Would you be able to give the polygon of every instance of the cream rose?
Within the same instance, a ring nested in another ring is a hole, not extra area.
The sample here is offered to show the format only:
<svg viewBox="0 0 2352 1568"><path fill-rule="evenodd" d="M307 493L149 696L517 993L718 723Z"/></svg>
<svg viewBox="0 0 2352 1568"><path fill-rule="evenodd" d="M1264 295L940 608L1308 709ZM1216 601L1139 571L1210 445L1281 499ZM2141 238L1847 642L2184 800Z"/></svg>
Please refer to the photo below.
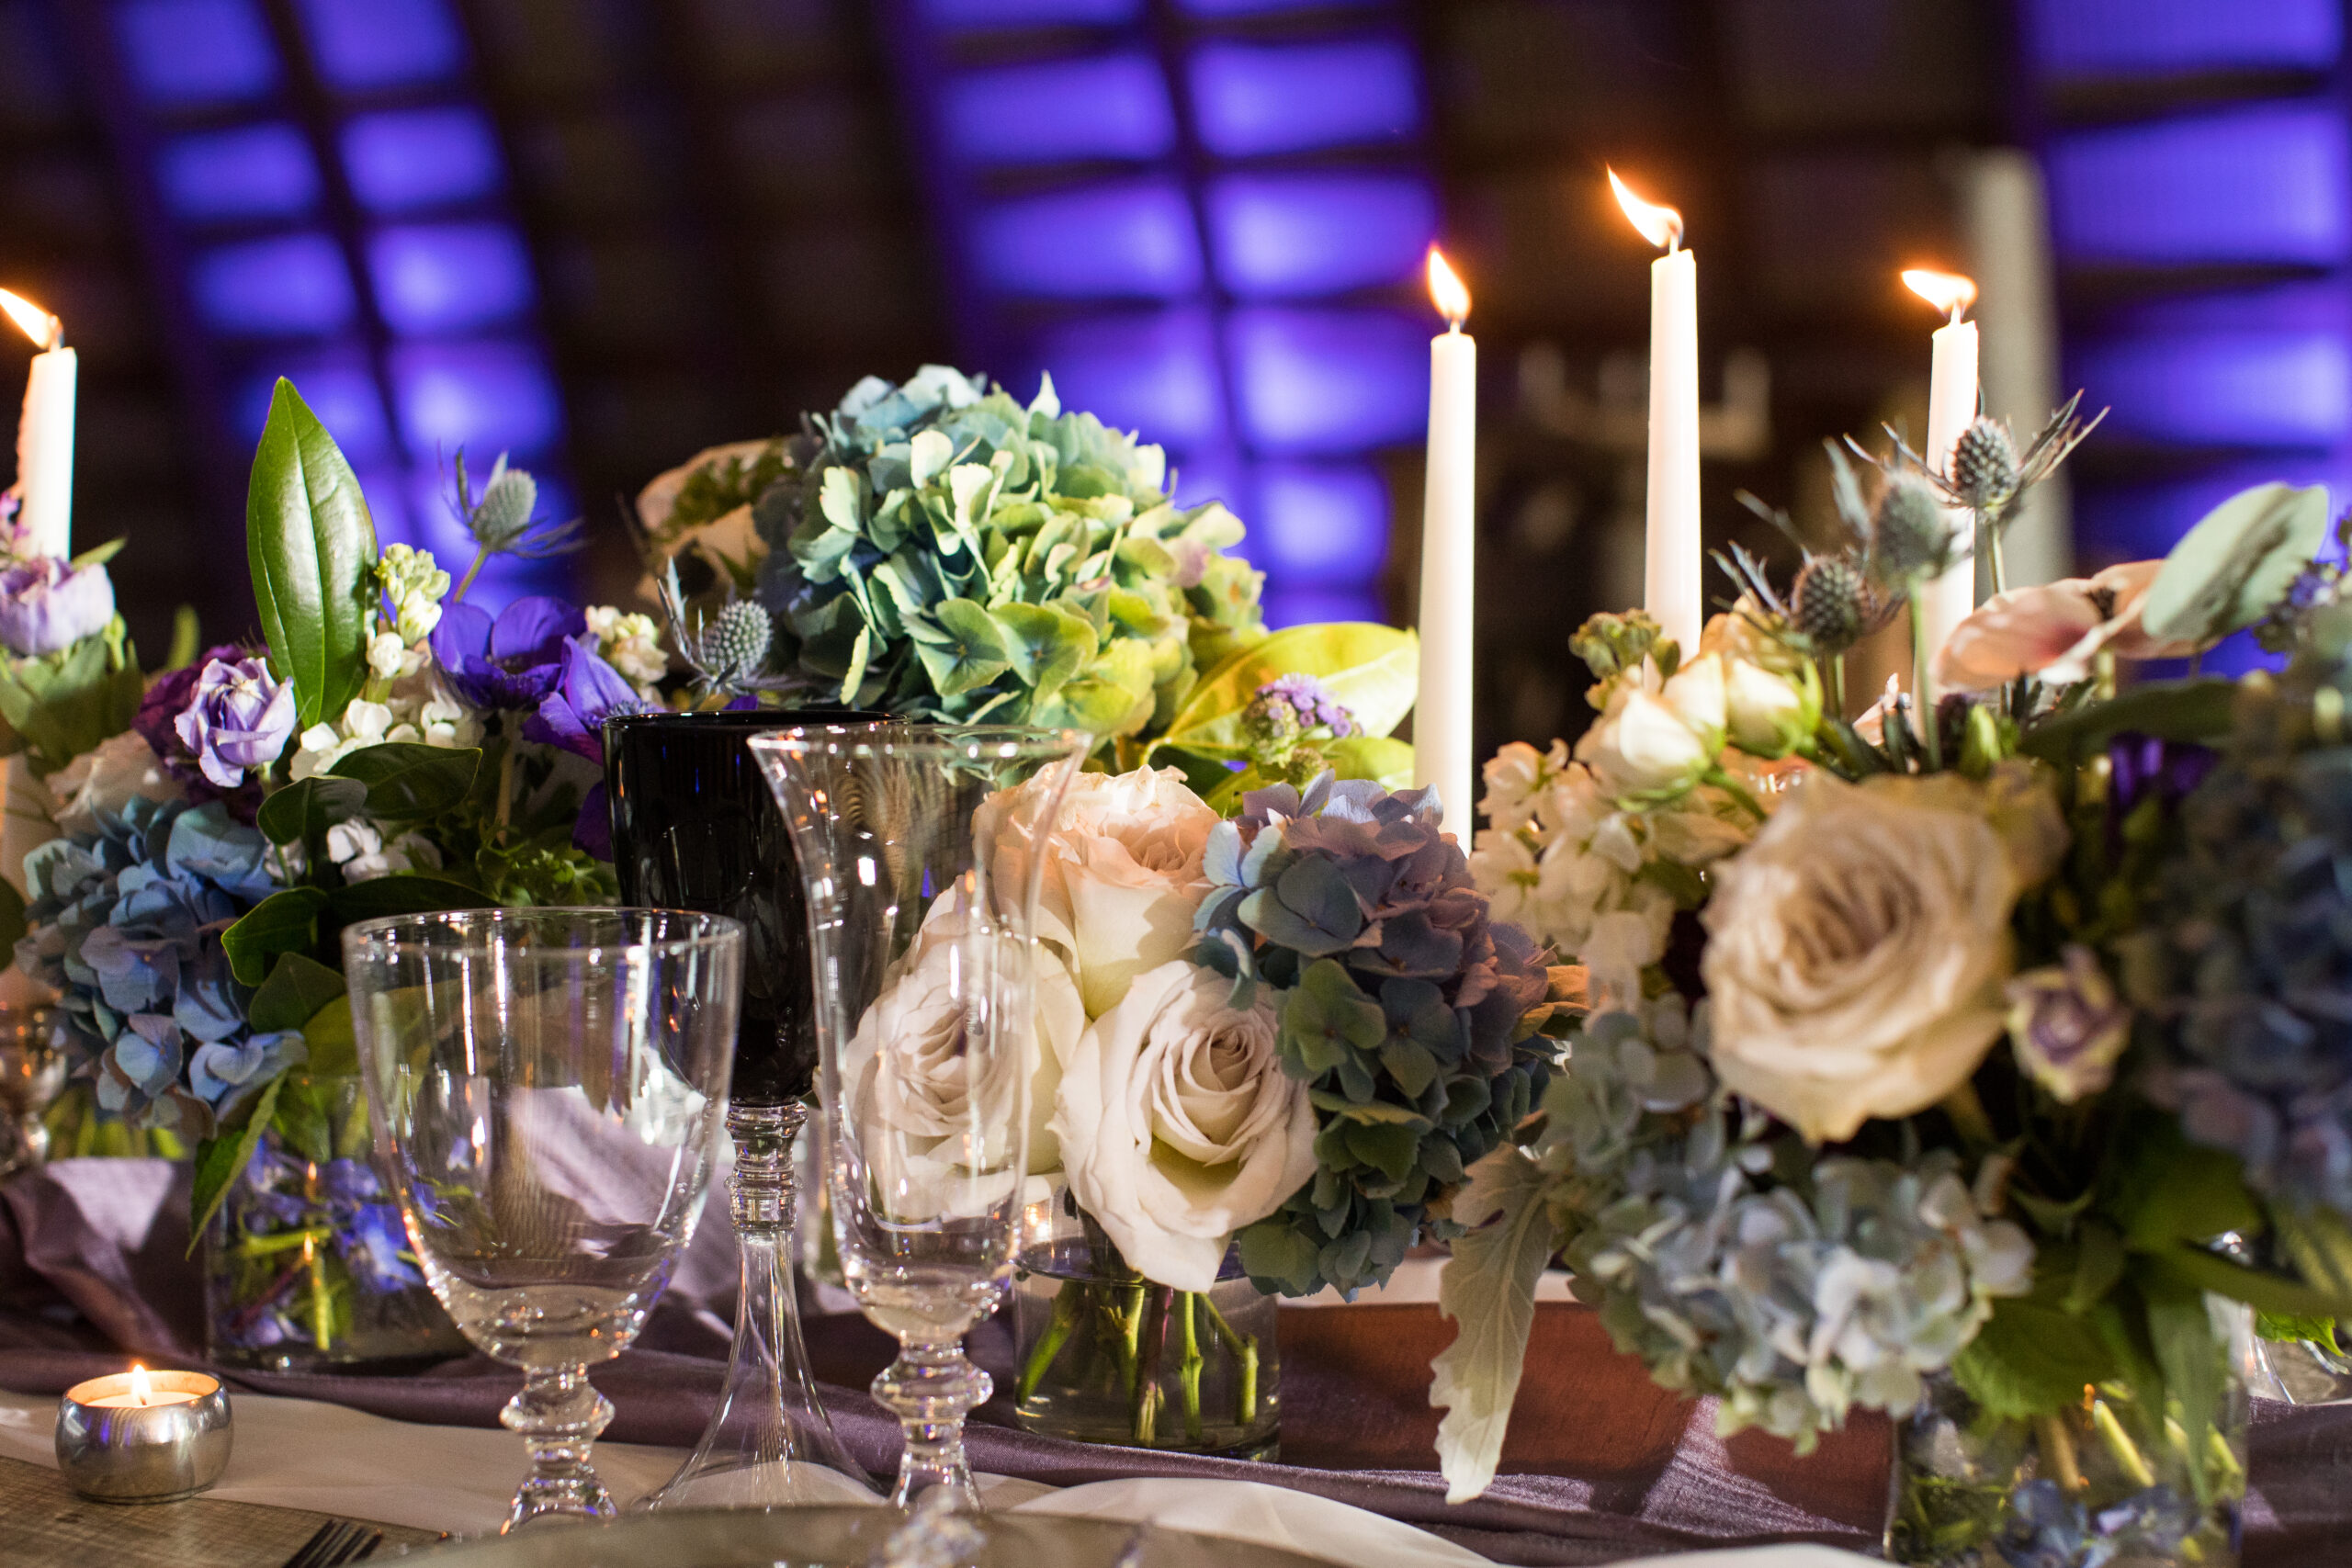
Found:
<svg viewBox="0 0 2352 1568"><path fill-rule="evenodd" d="M1192 918L1209 887L1202 864L1205 843L1220 818L1184 784L1181 771L1140 769L1123 775L1080 774L1071 781L1052 830L1042 835L1042 877L1037 935L1058 950L1079 987L1088 1018L1099 1017L1120 1001L1135 976L1189 952L1196 941ZM1034 781L983 804L974 828L988 846L1000 898L1016 897L1040 845L1033 826L1040 784Z"/></svg>
<svg viewBox="0 0 2352 1568"><path fill-rule="evenodd" d="M2008 921L2019 891L2048 870L2054 805L2028 805L2013 779L1992 790L1955 776L1875 779L1858 786L1821 774L1799 786L1745 852L1715 871L1716 891L1703 916L1710 936L1702 963L1712 1007L1713 1063L1725 1084L1819 1143L1849 1138L1867 1118L1907 1115L1936 1102L1966 1079L2005 1030L2012 950Z"/></svg>
<svg viewBox="0 0 2352 1568"><path fill-rule="evenodd" d="M1721 660L1711 653L1680 671L1656 694L1630 680L1618 683L1601 717L1577 743L1575 757L1588 765L1606 795L1615 800L1634 802L1667 798L1696 784L1713 761L1724 741L1726 720L1726 695Z"/></svg>
<svg viewBox="0 0 2352 1568"><path fill-rule="evenodd" d="M1264 994L1247 1010L1230 1007L1231 980L1180 959L1137 975L1122 1000L1086 1030L1064 1071L1055 1119L1070 1188L1080 1204L1102 1225L1132 1266L1157 1282L1188 1292L1213 1287L1234 1233L1273 1212L1315 1173L1315 1115L1304 1085L1283 1074L1277 1055L1275 1015Z"/></svg>

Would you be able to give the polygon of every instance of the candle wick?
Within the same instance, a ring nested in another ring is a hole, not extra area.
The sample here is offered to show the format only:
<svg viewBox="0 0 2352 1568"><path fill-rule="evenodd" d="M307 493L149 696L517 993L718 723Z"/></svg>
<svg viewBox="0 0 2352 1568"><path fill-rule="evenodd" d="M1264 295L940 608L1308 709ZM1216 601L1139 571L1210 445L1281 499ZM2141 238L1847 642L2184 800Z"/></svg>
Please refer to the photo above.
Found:
<svg viewBox="0 0 2352 1568"><path fill-rule="evenodd" d="M1949 324L1955 327L1962 323L1964 316L1965 305L1956 302L1950 310Z"/></svg>
<svg viewBox="0 0 2352 1568"><path fill-rule="evenodd" d="M63 346L62 324L62 318L51 316L50 322L50 329L47 336L45 348L47 352L56 352Z"/></svg>
<svg viewBox="0 0 2352 1568"><path fill-rule="evenodd" d="M1457 335L1461 333L1464 323L1464 318L1456 317L1448 317L1448 330L1449 335Z"/></svg>

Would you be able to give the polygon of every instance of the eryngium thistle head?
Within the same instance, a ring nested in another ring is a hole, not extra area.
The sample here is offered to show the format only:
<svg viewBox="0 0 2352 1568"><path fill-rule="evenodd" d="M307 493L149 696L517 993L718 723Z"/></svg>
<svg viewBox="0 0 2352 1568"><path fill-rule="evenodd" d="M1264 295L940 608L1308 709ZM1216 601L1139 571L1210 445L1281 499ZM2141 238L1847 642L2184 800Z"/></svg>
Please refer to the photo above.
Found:
<svg viewBox="0 0 2352 1568"><path fill-rule="evenodd" d="M1916 473L1891 474L1877 504L1872 520L1872 557L1884 580L1907 587L1914 580L1940 574L1965 552L1959 548L1953 525L1933 483Z"/></svg>
<svg viewBox="0 0 2352 1568"><path fill-rule="evenodd" d="M769 612L749 600L729 603L705 627L701 636L698 662L712 681L728 686L748 681L759 675L767 660L775 632Z"/></svg>
<svg viewBox="0 0 2352 1568"><path fill-rule="evenodd" d="M1951 477L1953 488L1966 505L1978 512L1998 512L2017 494L2020 481L2018 460L2013 438L2004 422L1981 416L1961 436L1952 454Z"/></svg>
<svg viewBox="0 0 2352 1568"><path fill-rule="evenodd" d="M1791 626L1808 639L1816 653L1832 656L1844 652L1868 633L1875 618L1876 596L1861 569L1844 557L1818 556L1809 560L1797 575L1790 599Z"/></svg>

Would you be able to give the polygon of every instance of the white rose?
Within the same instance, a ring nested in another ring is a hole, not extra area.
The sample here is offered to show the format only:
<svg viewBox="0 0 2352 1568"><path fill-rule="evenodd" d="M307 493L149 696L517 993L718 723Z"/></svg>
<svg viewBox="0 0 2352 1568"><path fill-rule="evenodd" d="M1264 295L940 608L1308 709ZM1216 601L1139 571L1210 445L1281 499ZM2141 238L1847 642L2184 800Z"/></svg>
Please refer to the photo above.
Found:
<svg viewBox="0 0 2352 1568"><path fill-rule="evenodd" d="M1141 769L1121 775L1079 773L1069 784L1053 830L1044 835L1038 937L1060 949L1077 980L1088 1017L1098 1017L1118 1003L1135 976L1188 952L1195 943L1193 915L1209 888L1202 863L1208 835L1221 818L1184 784L1181 771ZM1030 866L1034 838L1028 828L1045 775L1017 789L990 797L976 817L975 834L992 846L991 864L1001 898L1017 897Z"/></svg>
<svg viewBox="0 0 2352 1568"><path fill-rule="evenodd" d="M184 787L167 773L147 742L134 730L112 738L75 758L45 782L57 804L52 815L57 828L70 835L96 833L98 812L119 815L133 797L165 802L184 797Z"/></svg>
<svg viewBox="0 0 2352 1568"><path fill-rule="evenodd" d="M1207 1291L1215 1284L1234 1233L1272 1213L1315 1174L1315 1115L1304 1086L1283 1072L1275 1049L1277 1028L1271 1002L1263 994L1245 1011L1230 1007L1231 980L1180 959L1136 976L1123 1000L1087 1029L1064 1073L1055 1121L1072 1193L1116 1243L1127 1262L1149 1279L1180 1291Z"/></svg>
<svg viewBox="0 0 2352 1568"><path fill-rule="evenodd" d="M1694 784L1714 760L1716 749L1660 697L1628 682L1618 686L1602 718L1579 740L1575 755L1589 767L1605 795L1618 800L1668 797Z"/></svg>
<svg viewBox="0 0 2352 1568"><path fill-rule="evenodd" d="M1858 787L1822 774L1799 786L1743 853L1715 870L1716 889L1703 917L1711 937L1702 964L1713 1010L1713 1063L1724 1083L1817 1142L1847 1139L1870 1117L1901 1117L1937 1102L1966 1079L2004 1030L2012 950L2008 921L2019 891L2046 866L2045 812L2019 811L2020 830L2007 840L1989 816L2002 806L1996 795L1955 775L1876 778Z"/></svg>
<svg viewBox="0 0 2352 1568"><path fill-rule="evenodd" d="M944 897L864 1014L842 1060L839 1080L880 1208L892 1219L910 1224L984 1213L1013 1191L1010 1130L1022 1122L1014 1109L1024 1080L1036 1065L1034 1048L1023 1040L1007 1040L1009 1049L990 1055L967 1048L967 985L973 956L960 915L941 915Z"/></svg>
<svg viewBox="0 0 2352 1568"><path fill-rule="evenodd" d="M1779 675L1743 660L1733 662L1725 684L1727 726L1732 741L1742 750L1758 758L1773 759L1785 755L1811 734L1819 712L1818 697L1808 691L1811 676L1797 681Z"/></svg>

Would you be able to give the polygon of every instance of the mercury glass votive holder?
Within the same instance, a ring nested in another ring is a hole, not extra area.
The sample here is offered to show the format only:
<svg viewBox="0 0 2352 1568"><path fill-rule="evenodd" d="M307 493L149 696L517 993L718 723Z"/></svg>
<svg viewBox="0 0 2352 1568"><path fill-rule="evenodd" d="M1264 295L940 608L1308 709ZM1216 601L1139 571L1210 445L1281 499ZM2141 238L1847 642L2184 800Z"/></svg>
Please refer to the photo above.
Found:
<svg viewBox="0 0 2352 1568"><path fill-rule="evenodd" d="M133 1373L108 1374L70 1387L60 1404L54 1445L62 1477L76 1494L93 1501L124 1504L161 1503L192 1495L212 1487L227 1466L232 1440L231 1405L220 1381L199 1372L164 1371L144 1373L150 1403L138 1404Z"/></svg>

